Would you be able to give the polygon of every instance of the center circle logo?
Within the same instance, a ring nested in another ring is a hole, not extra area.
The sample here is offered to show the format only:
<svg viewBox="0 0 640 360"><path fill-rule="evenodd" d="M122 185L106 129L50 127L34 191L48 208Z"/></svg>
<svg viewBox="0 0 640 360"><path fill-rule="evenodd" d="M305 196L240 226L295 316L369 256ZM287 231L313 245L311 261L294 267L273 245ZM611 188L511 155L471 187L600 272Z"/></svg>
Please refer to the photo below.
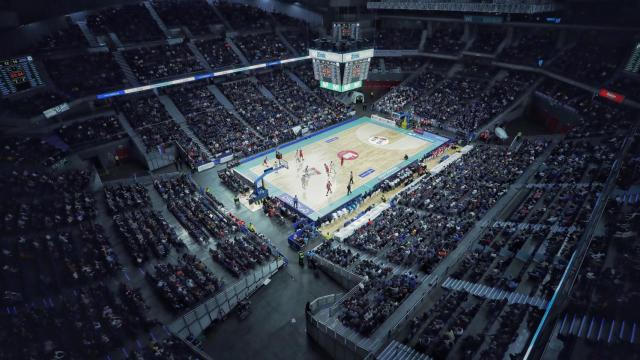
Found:
<svg viewBox="0 0 640 360"><path fill-rule="evenodd" d="M356 160L359 156L360 155L356 152L352 150L345 150L341 151L337 154L339 159L348 160Z"/></svg>
<svg viewBox="0 0 640 360"><path fill-rule="evenodd" d="M386 145L389 143L389 139L387 137L381 136L373 136L368 139L368 141L371 143L375 145Z"/></svg>

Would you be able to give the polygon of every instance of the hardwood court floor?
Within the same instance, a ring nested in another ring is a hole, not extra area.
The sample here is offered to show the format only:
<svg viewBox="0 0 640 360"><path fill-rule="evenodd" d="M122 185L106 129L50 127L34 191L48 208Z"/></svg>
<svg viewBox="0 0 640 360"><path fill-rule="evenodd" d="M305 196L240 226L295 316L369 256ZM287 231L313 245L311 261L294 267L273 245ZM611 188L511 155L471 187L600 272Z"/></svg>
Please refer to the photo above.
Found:
<svg viewBox="0 0 640 360"><path fill-rule="evenodd" d="M289 166L265 177L265 185L271 196L283 196L290 198L297 195L301 207L308 210L307 214L314 218L324 215L349 199L370 189L374 185L400 170L411 162L441 145L447 139L431 134L427 136L418 136L408 131L366 118L362 118L314 135L302 141L279 149ZM252 181L268 167L264 165L265 154L239 166L236 171ZM352 195L347 196L347 185L352 171L353 173ZM302 149L305 161L295 161L296 149ZM275 151L266 155L270 167L275 164ZM325 164L329 166L333 161L335 172L326 173ZM345 154L350 159L344 161L344 165L340 167L340 154ZM308 182L304 187L302 179L306 171L310 174ZM327 194L326 185L329 180L332 184L332 193ZM410 160L404 160L405 153Z"/></svg>

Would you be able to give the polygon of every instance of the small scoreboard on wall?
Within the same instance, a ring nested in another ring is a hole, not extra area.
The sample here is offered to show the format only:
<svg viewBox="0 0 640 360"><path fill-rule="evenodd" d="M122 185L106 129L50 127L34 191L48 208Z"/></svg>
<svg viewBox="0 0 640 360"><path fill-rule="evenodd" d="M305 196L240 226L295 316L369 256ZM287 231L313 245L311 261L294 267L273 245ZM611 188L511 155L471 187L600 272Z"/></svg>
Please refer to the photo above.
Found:
<svg viewBox="0 0 640 360"><path fill-rule="evenodd" d="M5 60L0 61L0 92L2 96L6 96L43 85L43 82L31 56L22 57Z"/></svg>

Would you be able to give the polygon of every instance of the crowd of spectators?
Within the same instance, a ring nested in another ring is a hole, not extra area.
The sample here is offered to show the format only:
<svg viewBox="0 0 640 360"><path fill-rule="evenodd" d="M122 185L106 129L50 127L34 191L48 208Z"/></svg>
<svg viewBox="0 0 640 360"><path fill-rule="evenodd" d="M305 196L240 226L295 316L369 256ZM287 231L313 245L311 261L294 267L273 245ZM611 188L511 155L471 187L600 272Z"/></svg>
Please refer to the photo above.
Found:
<svg viewBox="0 0 640 360"><path fill-rule="evenodd" d="M530 29L524 29L515 31L514 39L510 45L504 48L498 56L500 60L531 66L538 66L540 59L543 63L550 60L556 51L557 39L557 32L552 30L540 30L532 33Z"/></svg>
<svg viewBox="0 0 640 360"><path fill-rule="evenodd" d="M195 305L218 292L223 287L223 282L211 272L203 262L193 255L187 254L183 254L176 263L162 263L154 266L154 272L147 272L146 275L149 281L155 288L168 307L175 312L182 312Z"/></svg>
<svg viewBox="0 0 640 360"><path fill-rule="evenodd" d="M199 40L194 42L194 43L202 54L209 65L214 69L228 67L240 64L240 60L225 39L209 39L207 40Z"/></svg>
<svg viewBox="0 0 640 360"><path fill-rule="evenodd" d="M113 141L125 138L126 134L124 130L116 117L112 115L110 116L101 116L86 120L63 125L56 130L56 132L66 144L74 148L90 145L94 145Z"/></svg>
<svg viewBox="0 0 640 360"><path fill-rule="evenodd" d="M205 0L186 1L182 0L158 1L152 1L153 6L162 20L168 28L178 28L184 26L188 28L192 34L197 36L211 33L210 26L221 22L210 4Z"/></svg>
<svg viewBox="0 0 640 360"><path fill-rule="evenodd" d="M259 92L257 85L249 79L226 83L222 85L222 90L224 94L233 104L235 108L243 119L257 130L261 135L265 136L268 143L268 147L291 140L296 136L291 129L299 124L299 120L294 119L276 103Z"/></svg>
<svg viewBox="0 0 640 360"><path fill-rule="evenodd" d="M174 229L164 218L159 212L146 209L139 209L114 215L113 219L115 226L123 241L129 253L137 265L144 263L150 259L150 253L154 257L160 259L166 258L172 249L181 250L186 246L178 237Z"/></svg>
<svg viewBox="0 0 640 360"><path fill-rule="evenodd" d="M345 268L349 267L353 263L360 258L360 254L347 248L346 249L338 245L334 245L333 241L327 241L318 247L314 250L316 254L335 264L336 264Z"/></svg>
<svg viewBox="0 0 640 360"><path fill-rule="evenodd" d="M498 48L498 47L505 38L507 33L501 28L485 27L478 27L476 36L468 50L474 52L493 54Z"/></svg>
<svg viewBox="0 0 640 360"><path fill-rule="evenodd" d="M151 201L147 188L139 184L132 185L120 185L104 188L107 208L112 215L115 228L134 261L138 266L150 259L149 252L157 259L163 259L167 257L172 247L179 251L184 249L185 245L172 227L160 212L150 209Z"/></svg>
<svg viewBox="0 0 640 360"><path fill-rule="evenodd" d="M277 23L279 25L288 28L302 28L308 25L305 21L294 17L289 16L285 14L277 12L271 12L270 14Z"/></svg>
<svg viewBox="0 0 640 360"><path fill-rule="evenodd" d="M401 85L393 88L380 99L376 102L375 109L379 111L391 114L391 113L403 111L405 106L415 100L420 95L420 91L413 87Z"/></svg>
<svg viewBox="0 0 640 360"><path fill-rule="evenodd" d="M617 181L618 186L623 189L629 189L629 187L640 183L640 135L637 131L632 139L632 143L628 152L623 160L622 166Z"/></svg>
<svg viewBox="0 0 640 360"><path fill-rule="evenodd" d="M78 192L71 190L61 189L54 193L49 195L48 201L38 198L26 199L21 199L17 196L13 197L2 203L0 209L0 213L3 220L1 230L5 233L23 233L29 230L45 230L63 226L74 225L94 217L96 212L94 199L92 194L88 192Z"/></svg>
<svg viewBox="0 0 640 360"><path fill-rule="evenodd" d="M305 91L303 88L299 87L297 83L286 75L283 71L272 71L258 77L259 81L274 95L279 104L292 113L307 127L311 130L319 129L346 119L347 116L345 107L337 107L330 106L319 98L312 92Z"/></svg>
<svg viewBox="0 0 640 360"><path fill-rule="evenodd" d="M233 30L242 30L246 29L251 30L263 30L272 26L271 18L269 14L258 8L248 5L233 3L222 2L215 5L222 17L232 26Z"/></svg>
<svg viewBox="0 0 640 360"><path fill-rule="evenodd" d="M480 94L478 98L469 103L465 110L456 114L447 124L448 125L467 133L476 129L507 109L523 92L531 83L515 81L508 76L497 81L488 89Z"/></svg>
<svg viewBox="0 0 640 360"><path fill-rule="evenodd" d="M559 56L550 64L549 70L591 85L599 86L605 81L611 78L628 52L630 41L625 43L626 38L623 34L617 33L609 33L605 34L599 32L586 32L581 34L577 42L569 48L561 52Z"/></svg>
<svg viewBox="0 0 640 360"><path fill-rule="evenodd" d="M458 24L448 24L444 25L442 24L437 28L433 32L427 39L425 43L424 51L443 54L457 54L464 48L465 43L462 39L464 28Z"/></svg>
<svg viewBox="0 0 640 360"><path fill-rule="evenodd" d="M115 60L112 54L107 52L97 52L57 58L45 58L44 62L47 72L53 81L66 97L70 97L74 98L101 93L109 90L122 88L126 87L128 83L121 69Z"/></svg>
<svg viewBox="0 0 640 360"><path fill-rule="evenodd" d="M250 63L286 58L289 54L287 47L283 44L275 33L265 33L258 35L253 34L242 36L238 36L233 39L236 44L239 48L246 56Z"/></svg>
<svg viewBox="0 0 640 360"><path fill-rule="evenodd" d="M365 336L369 336L393 313L406 297L410 295L419 284L419 282L416 275L409 272L389 277L384 275L389 274L381 269L372 269L367 272L367 277L363 283L363 286L357 288L356 292L344 301L342 305L344 311L338 316L344 325L353 329Z"/></svg>
<svg viewBox="0 0 640 360"><path fill-rule="evenodd" d="M239 154L243 157L266 149L266 143L248 128L245 124L230 113L218 102L206 86L197 85L168 88L167 92L185 118L193 132L215 157L221 154L228 152Z"/></svg>
<svg viewBox="0 0 640 360"><path fill-rule="evenodd" d="M618 331L621 345L612 346L612 341L606 341L596 342L590 347L568 349L563 352L568 356L575 351L585 352L592 357L600 357L607 354L623 357L629 355L623 344L630 340L633 344L634 332L632 323L635 323L635 305L638 300L638 294L635 290L639 281L637 276L639 247L635 239L639 230L634 205L621 204L611 200L606 204L605 213L602 219L604 230L603 234L594 236L577 275L575 286L571 289L566 314L575 314L580 317L594 315L606 322L614 321L622 326ZM557 335L566 344L576 341L573 332L564 332ZM615 326L612 322L611 329Z"/></svg>
<svg viewBox="0 0 640 360"><path fill-rule="evenodd" d="M203 70L201 65L185 43L181 43L174 45L162 45L150 47L144 47L127 50L122 53L137 79L144 84L154 80L179 75L187 74Z"/></svg>
<svg viewBox="0 0 640 360"><path fill-rule="evenodd" d="M105 186L104 190L107 209L110 214L115 214L129 210L142 208L150 206L151 202L148 191L145 187L140 184L133 185L127 185Z"/></svg>
<svg viewBox="0 0 640 360"><path fill-rule="evenodd" d="M72 171L57 173L15 170L10 177L3 178L2 184L5 189L12 194L11 199L3 203L0 210L2 236L0 243L3 267L0 282L0 287L3 291L3 301L14 303L28 302L43 296L51 296L67 288L78 286L101 280L115 273L120 267L118 259L102 227L90 221L96 216L95 200L90 192L86 191L90 181L90 173L83 171Z"/></svg>
<svg viewBox="0 0 640 360"><path fill-rule="evenodd" d="M318 35L305 29L305 31L285 31L282 33L287 41L299 54L304 56L308 54L308 47L311 42L312 41L317 38Z"/></svg>
<svg viewBox="0 0 640 360"><path fill-rule="evenodd" d="M166 359L179 360L204 360L200 355L194 353L192 349L177 337L173 336L161 341L152 341L148 346L141 350L135 350L131 356L137 360L162 360Z"/></svg>
<svg viewBox="0 0 640 360"><path fill-rule="evenodd" d="M20 99L4 100L0 100L0 105L20 116L29 117L41 114L45 110L61 104L67 100L66 97L56 92L50 91L43 91L37 93L29 94L29 96L18 98Z"/></svg>
<svg viewBox="0 0 640 360"><path fill-rule="evenodd" d="M385 69L388 72L412 72L416 70L426 63L422 57L401 57L383 57Z"/></svg>
<svg viewBox="0 0 640 360"><path fill-rule="evenodd" d="M123 43L129 43L156 40L160 40L165 36L143 3L138 4L124 5L120 7L112 7L100 10L96 13L87 16L87 25L95 35L107 35L114 32Z"/></svg>
<svg viewBox="0 0 640 360"><path fill-rule="evenodd" d="M467 104L481 93L483 88L487 85L486 81L474 79L458 77L448 78L441 82L438 88L437 88L427 96L420 97L414 103L414 113L422 118L427 119L435 124L439 126L451 128L457 130L455 123L451 124L458 114L462 112Z"/></svg>
<svg viewBox="0 0 640 360"><path fill-rule="evenodd" d="M102 358L112 351L126 344L132 335L136 332L147 330L155 323L146 313L146 304L136 289L126 287L117 295L105 285L100 283L93 286L80 289L57 301L24 307L14 313L3 312L0 316L1 347L3 356L9 359L26 359L31 358L54 359Z"/></svg>
<svg viewBox="0 0 640 360"><path fill-rule="evenodd" d="M462 67L456 72L456 76L483 79L488 80L494 77L500 70L499 68L489 65L480 64L472 62L468 63L464 63Z"/></svg>
<svg viewBox="0 0 640 360"><path fill-rule="evenodd" d="M65 27L59 29L49 34L37 43L37 51L57 51L62 50L75 49L88 46L87 40L78 25L73 22L70 17L65 17Z"/></svg>
<svg viewBox="0 0 640 360"><path fill-rule="evenodd" d="M386 254L388 261L409 266L417 261L427 273L453 249L475 222L479 220L498 200L506 191L509 185L516 180L542 151L547 144L534 142L525 144L515 153L510 153L505 149L486 147L475 149L460 161L450 165L438 175L427 178L410 191L402 194L398 201L399 205L417 209L389 209L375 222L382 222L377 226L387 229L390 235L387 240L381 238L383 247L385 241L392 245ZM363 236L367 237L366 227ZM363 235L353 234L357 238ZM368 241L361 238L359 242Z"/></svg>
<svg viewBox="0 0 640 360"><path fill-rule="evenodd" d="M267 244L263 235L255 234L250 231L243 231L245 224L242 220L223 210L220 203L207 192L203 194L197 191L193 182L183 176L175 178L154 181L154 186L165 200L169 209L192 237L201 244L207 245L210 238L216 238L215 247L208 250L212 257L235 276L239 276L257 265L262 264L271 258L271 250Z"/></svg>
<svg viewBox="0 0 640 360"><path fill-rule="evenodd" d="M589 139L584 140L566 141L556 146L548 158L542 165L534 179L539 183L551 184L558 183L570 183L593 182L604 183L607 177L614 160L616 152L620 145L620 138L613 137L603 142L594 142Z"/></svg>
<svg viewBox="0 0 640 360"><path fill-rule="evenodd" d="M271 250L263 240L256 235L251 233L244 235L240 235L217 242L216 247L208 250L213 259L223 266L236 277L238 277L254 268L258 265L263 264L271 258Z"/></svg>
<svg viewBox="0 0 640 360"><path fill-rule="evenodd" d="M560 280L565 267L588 220L612 161L612 156L621 143L619 139L610 144L573 140L560 143L551 153L528 188L527 195L520 204L506 215L509 221L490 228L482 235L478 246L467 252L452 273L453 278L487 285L501 290L512 291L549 298ZM428 311L412 320L410 324L411 332L406 341L416 338L415 349L438 358L451 357L454 350L458 356L467 357L480 353L483 358L502 358L510 352L510 345L515 341L523 325L531 332L537 325L543 310L529 305L510 304L505 300L487 300L468 296L466 292L446 292ZM597 278L595 269L592 265L602 266L607 251L600 244L601 240L596 238L587 258L585 274L592 279ZM487 315L480 328L469 329L469 324L481 313ZM494 336L485 336L493 328L498 329ZM474 192L479 187L473 186ZM522 256L515 257L516 252ZM455 346L459 340L460 346Z"/></svg>
<svg viewBox="0 0 640 360"><path fill-rule="evenodd" d="M629 98L636 101L640 101L640 80L631 77L627 77L623 75L616 78L606 87L614 91L622 94Z"/></svg>
<svg viewBox="0 0 640 360"><path fill-rule="evenodd" d="M572 124L574 127L568 136L572 138L582 138L603 136L606 135L613 136L628 129L631 125L633 120L634 112L629 109L615 105L606 100L595 97L585 90L560 82L547 80L541 84L537 89L537 93L541 94L554 103L569 109L575 113L578 119L577 123Z"/></svg>
<svg viewBox="0 0 640 360"><path fill-rule="evenodd" d="M154 187L160 194L167 204L168 208L189 234L198 244L208 244L212 237L220 239L231 233L236 232L237 226L217 210L212 199L206 194L201 194L189 178L184 175L176 178L160 180L154 180Z"/></svg>
<svg viewBox="0 0 640 360"><path fill-rule="evenodd" d="M134 98L130 98L119 103L118 108L125 116L128 121L139 135L148 152L156 151L171 146L175 142L182 144L189 144L191 141L178 125L171 117L163 105L155 95Z"/></svg>
<svg viewBox="0 0 640 360"><path fill-rule="evenodd" d="M0 162L2 162L16 166L20 166L53 167L63 162L68 152L53 146L45 139L34 137L13 136L11 137L3 137L2 140L3 145L0 149Z"/></svg>
<svg viewBox="0 0 640 360"><path fill-rule="evenodd" d="M233 192L237 194L244 194L250 192L250 187L233 171L232 166L238 165L233 163L226 166L226 167L218 171L218 175L222 183L226 186Z"/></svg>
<svg viewBox="0 0 640 360"><path fill-rule="evenodd" d="M423 29L417 28L418 29L403 28L384 28L382 29L378 29L376 33L375 46L376 49L393 50L397 49L406 50L417 50L420 44Z"/></svg>

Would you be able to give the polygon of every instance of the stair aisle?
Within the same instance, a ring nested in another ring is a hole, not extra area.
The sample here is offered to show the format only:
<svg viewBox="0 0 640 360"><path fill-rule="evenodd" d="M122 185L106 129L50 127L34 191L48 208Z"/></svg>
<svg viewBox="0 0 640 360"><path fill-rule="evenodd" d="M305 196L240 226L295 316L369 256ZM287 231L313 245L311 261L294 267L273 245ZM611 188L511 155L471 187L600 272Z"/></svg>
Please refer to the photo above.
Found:
<svg viewBox="0 0 640 360"><path fill-rule="evenodd" d="M131 85L135 86L139 86L140 84L133 71L125 59L121 51L116 51L112 54L114 54L114 58L122 70L126 78Z"/></svg>
<svg viewBox="0 0 640 360"><path fill-rule="evenodd" d="M487 286L482 284L474 283L456 279L449 277L443 282L442 287L448 289L459 291L465 291L473 295L483 298L498 300L506 299L510 304L528 304L542 309L546 307L547 303L547 300L536 296L531 296L521 293L508 291L501 289Z"/></svg>
<svg viewBox="0 0 640 360"><path fill-rule="evenodd" d="M228 45L229 43L229 45L231 49L239 58L244 66L248 66L251 64L250 63L245 55L237 46L231 37L227 36L225 40Z"/></svg>
<svg viewBox="0 0 640 360"><path fill-rule="evenodd" d="M165 36L165 38L170 38L170 33L166 25L150 2L145 0L144 5L147 9L148 10L150 15L154 20Z"/></svg>
<svg viewBox="0 0 640 360"><path fill-rule="evenodd" d="M204 152L209 160L212 161L214 157L204 144L200 140L192 131L188 125L184 116L179 110L176 106L174 102L166 95L159 95L158 98L172 118L189 137L196 143L200 150Z"/></svg>

